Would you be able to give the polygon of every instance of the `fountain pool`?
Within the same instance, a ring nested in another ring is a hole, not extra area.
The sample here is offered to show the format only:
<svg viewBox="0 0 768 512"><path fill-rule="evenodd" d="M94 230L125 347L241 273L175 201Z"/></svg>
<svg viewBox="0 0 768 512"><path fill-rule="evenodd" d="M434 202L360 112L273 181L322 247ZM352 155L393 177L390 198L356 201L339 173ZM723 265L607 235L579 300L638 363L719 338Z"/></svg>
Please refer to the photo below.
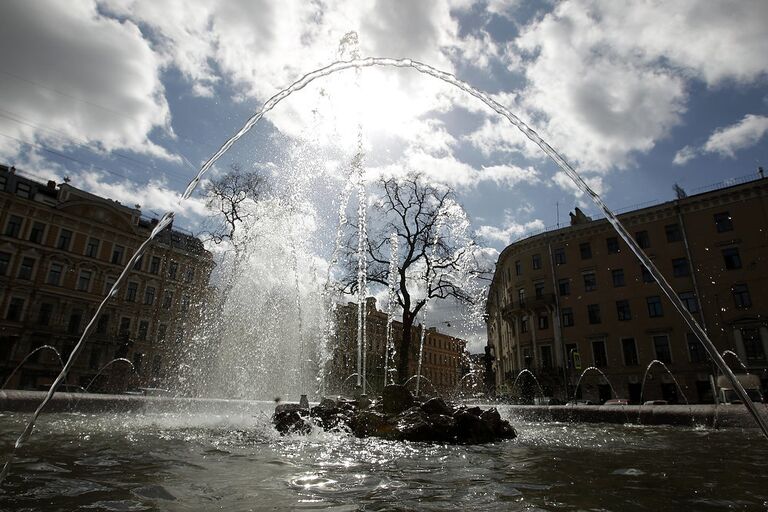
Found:
<svg viewBox="0 0 768 512"><path fill-rule="evenodd" d="M0 491L0 510L68 511L73 510L225 510L232 511L300 509L347 510L441 510L463 508L474 510L763 510L768 504L768 447L757 430L718 430L694 428L544 423L528 423L511 418L520 436L515 440L483 446L451 446L391 442L318 432L309 436L279 437L268 420L275 403L265 402L256 404L256 410L231 410L227 414L163 413L96 415L57 413L45 415L38 425L35 443L29 443ZM22 414L0 413L0 446L10 446L26 419Z"/></svg>

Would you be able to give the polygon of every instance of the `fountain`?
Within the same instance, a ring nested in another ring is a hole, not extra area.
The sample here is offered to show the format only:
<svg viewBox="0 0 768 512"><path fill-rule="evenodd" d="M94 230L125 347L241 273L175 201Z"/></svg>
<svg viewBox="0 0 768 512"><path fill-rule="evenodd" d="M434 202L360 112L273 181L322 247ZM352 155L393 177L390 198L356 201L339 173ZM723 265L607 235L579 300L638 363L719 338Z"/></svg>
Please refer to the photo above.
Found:
<svg viewBox="0 0 768 512"><path fill-rule="evenodd" d="M727 432L593 426L564 427L521 423L519 441L471 449L445 445L425 445L350 438L342 432L310 432L310 436L278 438L263 417L272 411L273 403L252 401L231 404L227 414L170 415L166 412L111 417L54 415L40 425L36 442L27 443L39 417L72 367L106 302L123 284L129 271L159 233L171 223L174 213L168 211L130 260L82 334L69 359L29 421L14 415L0 415L0 441L8 445L14 432L21 430L0 476L4 486L0 499L0 508L39 508L54 498L62 508L140 509L179 501L180 505L199 509L253 506L254 502L275 508L295 508L296 501L321 507L357 505L373 508L392 506L393 501L406 508L421 508L428 505L496 509L503 502L535 507L622 508L642 500L648 507L763 506L768 499L762 479L767 469L768 450L757 432L748 431L738 438ZM603 202L561 156L510 111L491 98L449 74L413 60L368 57L335 63L309 73L268 100L202 167L180 198L186 200L218 159L283 99L315 80L347 69L380 66L412 69L460 88L504 117L544 151L603 212L691 328L742 398L747 396L736 377L661 274ZM230 291L238 300L215 328L222 341L251 339L260 333L243 326L257 318L263 331L295 339L312 323L318 327L311 332L325 332L325 301L313 313L302 307L302 329L298 334L296 322L283 322L278 313L296 303L295 289L286 294L267 285L262 296L253 293L254 286L278 273L290 275L290 268L279 267L257 276L239 274ZM285 396L298 396L303 387L293 376L279 375L291 363L306 361L304 353L272 343L268 361L236 344L222 349L223 369L242 367L255 384ZM252 245L241 258L266 260L265 251L290 252L278 241L266 240L268 248ZM365 387L364 333L358 329L358 382ZM768 426L749 400L744 399L750 413L767 436ZM204 390L211 382L189 369L189 379ZM26 451L17 460L19 474L8 477L11 464L23 446ZM724 462L711 454L741 453L741 457ZM235 382L227 395L236 397L244 392ZM675 461L672 446L688 456ZM360 233L364 233L364 211L359 213ZM603 372L591 366L580 375L577 388L587 371ZM320 298L321 290L300 291ZM744 441L754 448L747 454L742 450ZM540 465L540 460L553 460L555 464ZM599 485L600 493L585 492ZM663 468L675 466L674 474ZM357 290L366 289L364 279Z"/></svg>
<svg viewBox="0 0 768 512"><path fill-rule="evenodd" d="M43 345L34 349L27 354L11 372L0 387L0 390L5 388L11 380L14 375L20 370L29 359L33 355L43 350L49 350L53 352L57 357L60 364L63 369L64 363L58 350L52 346L48 345Z"/></svg>

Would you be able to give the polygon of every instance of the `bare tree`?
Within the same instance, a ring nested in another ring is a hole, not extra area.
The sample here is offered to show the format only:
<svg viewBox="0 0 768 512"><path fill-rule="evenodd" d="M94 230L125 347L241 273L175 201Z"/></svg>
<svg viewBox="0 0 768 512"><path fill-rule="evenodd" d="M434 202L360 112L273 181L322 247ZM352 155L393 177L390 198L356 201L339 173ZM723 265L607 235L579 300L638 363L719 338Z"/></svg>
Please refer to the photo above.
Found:
<svg viewBox="0 0 768 512"><path fill-rule="evenodd" d="M389 240L392 233L396 233L399 240L399 247L397 303L402 310L402 342L399 352L397 366L399 381L404 382L408 377L408 366L411 349L411 330L417 316L429 299L451 299L464 304L473 304L478 298L464 287L461 279L457 279L458 274L486 274L472 254L476 246L472 240L465 244L446 235L441 228L450 216L449 212L456 204L453 191L448 188L438 188L425 183L419 175L411 175L404 179L388 178L379 181L383 199L376 203L370 216L367 251L368 281L385 286L389 284L390 251ZM341 283L342 292L357 293L357 239L355 235L349 237L343 247L345 270ZM424 293L416 293L419 288L424 288Z"/></svg>
<svg viewBox="0 0 768 512"><path fill-rule="evenodd" d="M269 190L268 180L264 175L257 172L243 172L238 164L231 164L231 171L223 176L208 183L204 189L206 197L206 205L214 214L214 226L208 233L211 240L218 244L226 241L235 244L234 237L238 227L255 215L254 210L246 206L248 201L256 202L264 198Z"/></svg>

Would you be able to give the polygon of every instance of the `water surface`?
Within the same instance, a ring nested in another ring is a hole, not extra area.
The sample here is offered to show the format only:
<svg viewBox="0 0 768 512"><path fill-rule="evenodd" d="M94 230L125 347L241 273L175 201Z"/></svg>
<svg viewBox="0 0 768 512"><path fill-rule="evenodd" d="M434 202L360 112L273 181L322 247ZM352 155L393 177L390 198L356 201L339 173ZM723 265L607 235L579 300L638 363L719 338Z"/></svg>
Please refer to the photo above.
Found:
<svg viewBox="0 0 768 512"><path fill-rule="evenodd" d="M714 430L687 428L596 425L533 424L512 420L520 433L517 440L482 446L451 446L391 442L318 432L310 436L280 438L268 423L268 404L249 414L162 413L119 415L44 414L32 439L22 450L0 494L0 510L58 511L85 510L141 511L248 510L640 510L765 510L768 506L768 444L756 430ZM1 414L0 419L0 453L7 453L23 425L25 415Z"/></svg>

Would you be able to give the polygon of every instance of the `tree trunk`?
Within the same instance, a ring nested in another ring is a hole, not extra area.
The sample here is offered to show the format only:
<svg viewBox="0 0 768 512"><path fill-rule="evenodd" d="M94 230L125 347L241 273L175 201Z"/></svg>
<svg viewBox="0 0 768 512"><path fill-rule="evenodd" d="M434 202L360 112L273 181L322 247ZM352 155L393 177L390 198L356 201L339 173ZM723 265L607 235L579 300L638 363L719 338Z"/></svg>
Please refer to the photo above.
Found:
<svg viewBox="0 0 768 512"><path fill-rule="evenodd" d="M404 384L410 376L408 371L411 342L412 339L411 334L414 318L410 313L404 313L402 320L403 329L402 332L402 339L399 353L398 366L398 379L401 384Z"/></svg>

